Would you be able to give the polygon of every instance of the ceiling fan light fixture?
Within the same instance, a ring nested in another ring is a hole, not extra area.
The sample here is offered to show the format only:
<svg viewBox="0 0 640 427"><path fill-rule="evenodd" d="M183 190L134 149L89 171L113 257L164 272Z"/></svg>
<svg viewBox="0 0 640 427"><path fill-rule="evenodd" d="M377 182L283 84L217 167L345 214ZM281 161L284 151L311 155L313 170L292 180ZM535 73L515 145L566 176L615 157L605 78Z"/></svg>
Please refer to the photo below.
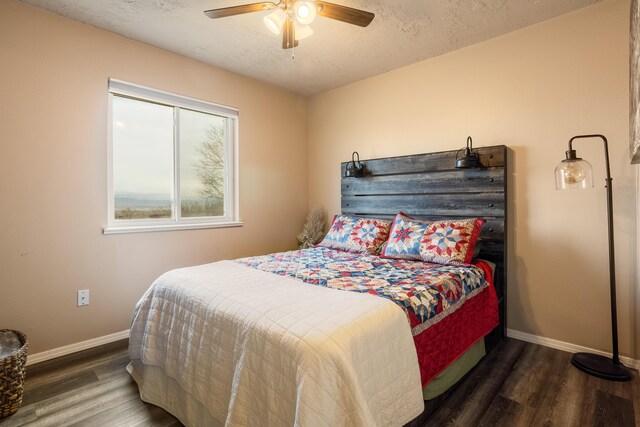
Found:
<svg viewBox="0 0 640 427"><path fill-rule="evenodd" d="M301 40L306 38L312 35L315 32L307 25L303 25L297 22L297 21L294 23L295 31L295 36L296 40Z"/></svg>
<svg viewBox="0 0 640 427"><path fill-rule="evenodd" d="M294 5L294 11L297 22L303 25L308 25L312 23L316 17L317 11L315 3L312 1L297 1Z"/></svg>
<svg viewBox="0 0 640 427"><path fill-rule="evenodd" d="M375 17L374 13L337 4L322 0L269 0L233 6L205 10L204 14L209 18L216 19L257 12L272 11L267 15L263 17L264 23L271 32L282 37L282 49L291 49L298 46L300 40L310 36L315 32L309 27L317 16L334 20L361 27L367 27Z"/></svg>
<svg viewBox="0 0 640 427"><path fill-rule="evenodd" d="M263 18L265 24L270 31L277 35L281 34L282 29L283 25L287 18L286 12L279 8L278 8L271 13Z"/></svg>

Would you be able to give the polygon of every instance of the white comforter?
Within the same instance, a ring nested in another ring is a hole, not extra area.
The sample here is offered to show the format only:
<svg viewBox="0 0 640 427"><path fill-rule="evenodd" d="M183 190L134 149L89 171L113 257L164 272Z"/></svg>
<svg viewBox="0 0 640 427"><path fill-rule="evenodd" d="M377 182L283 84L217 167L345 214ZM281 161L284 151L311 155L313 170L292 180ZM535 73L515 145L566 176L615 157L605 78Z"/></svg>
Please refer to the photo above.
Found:
<svg viewBox="0 0 640 427"><path fill-rule="evenodd" d="M228 261L170 271L159 278L139 301L134 313L130 339L131 374L138 383L142 399L167 409L187 425L268 426L383 426L402 425L420 414L423 409L420 376L415 348L406 315L397 305L383 298L309 285L297 280L253 269Z"/></svg>

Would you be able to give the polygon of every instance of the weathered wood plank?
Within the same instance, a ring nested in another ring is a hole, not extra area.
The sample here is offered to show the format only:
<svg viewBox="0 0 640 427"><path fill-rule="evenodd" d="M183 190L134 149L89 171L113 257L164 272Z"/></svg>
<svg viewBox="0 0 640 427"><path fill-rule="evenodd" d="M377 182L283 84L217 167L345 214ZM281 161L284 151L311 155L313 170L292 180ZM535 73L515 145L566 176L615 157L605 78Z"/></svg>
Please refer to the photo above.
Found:
<svg viewBox="0 0 640 427"><path fill-rule="evenodd" d="M395 214L400 210L413 217L417 215L432 216L457 215L461 217L482 217L486 216L495 217L505 216L505 200L504 193L486 192L488 193L462 194L396 195L364 196L342 196L342 213L366 216L378 214Z"/></svg>
<svg viewBox="0 0 640 427"><path fill-rule="evenodd" d="M529 346L522 355L521 362L514 368L521 371L517 381L506 381L500 394L506 398L533 407L546 407L551 408L555 401L557 395L561 390L561 385L565 383L571 368L568 353L559 352L547 347ZM548 378L554 378L556 382L550 382Z"/></svg>
<svg viewBox="0 0 640 427"><path fill-rule="evenodd" d="M479 427L503 427L545 425L541 423L536 425L535 421L539 419L535 409L530 407L497 395L490 406L477 425Z"/></svg>
<svg viewBox="0 0 640 427"><path fill-rule="evenodd" d="M611 394L596 390L594 395L596 395L594 412L590 416L583 412L582 426L599 426L632 427L637 426L632 401Z"/></svg>
<svg viewBox="0 0 640 427"><path fill-rule="evenodd" d="M455 161L458 150L421 154L386 158L380 159L363 159L368 171L373 175L394 174L401 174L431 171L455 169ZM505 165L506 159L506 145L474 148L474 152L479 153L481 165L485 168L494 167L501 167ZM341 175L343 176L347 161L341 164Z"/></svg>
<svg viewBox="0 0 640 427"><path fill-rule="evenodd" d="M412 174L369 176L361 178L343 177L341 183L342 195L418 194L451 193L499 192L504 190L504 168L499 168L486 170L478 169L438 171Z"/></svg>
<svg viewBox="0 0 640 427"><path fill-rule="evenodd" d="M482 240L480 252L487 257L490 257L491 262L496 262L503 265L505 261L504 254L504 242L500 241Z"/></svg>
<svg viewBox="0 0 640 427"><path fill-rule="evenodd" d="M70 388L80 388L86 386L95 386L98 382L98 378L92 370L87 370L83 371L74 371L72 375L67 376L64 380L46 384L39 387L32 388L28 394L23 397L23 405L27 406L32 403L44 400L57 396Z"/></svg>

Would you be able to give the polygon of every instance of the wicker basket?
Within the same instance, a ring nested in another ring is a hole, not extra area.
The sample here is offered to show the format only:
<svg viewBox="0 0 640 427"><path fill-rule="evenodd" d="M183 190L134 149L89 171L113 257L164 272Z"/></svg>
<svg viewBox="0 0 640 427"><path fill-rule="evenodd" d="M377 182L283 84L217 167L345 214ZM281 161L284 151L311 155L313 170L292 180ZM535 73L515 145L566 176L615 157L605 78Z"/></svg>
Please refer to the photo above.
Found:
<svg viewBox="0 0 640 427"><path fill-rule="evenodd" d="M23 396L23 388L26 369L26 364L28 343L26 335L18 331L5 329L0 332L10 331L15 333L22 344L21 347L15 354L0 360L0 419L6 417L15 413L21 405Z"/></svg>

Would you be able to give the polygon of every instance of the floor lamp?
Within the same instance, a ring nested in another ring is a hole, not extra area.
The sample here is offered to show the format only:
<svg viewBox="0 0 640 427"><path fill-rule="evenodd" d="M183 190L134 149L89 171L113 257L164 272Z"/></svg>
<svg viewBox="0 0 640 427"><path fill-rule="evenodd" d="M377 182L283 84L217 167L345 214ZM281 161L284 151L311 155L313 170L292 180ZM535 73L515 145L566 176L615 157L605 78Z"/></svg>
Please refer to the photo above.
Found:
<svg viewBox="0 0 640 427"><path fill-rule="evenodd" d="M577 157L576 152L572 146L573 140L587 138L600 138L604 144L604 149L606 169L607 208L609 251L610 290L612 337L613 354L611 358L590 353L575 353L572 357L572 363L575 367L588 374L608 380L623 381L628 381L632 379L631 371L622 365L619 359L618 346L615 273L614 234L612 208L612 181L610 170L607 138L602 135L597 134L573 136L569 141L566 157L556 168L555 172L556 180L556 189L583 189L593 187L593 174L591 164L583 159Z"/></svg>

